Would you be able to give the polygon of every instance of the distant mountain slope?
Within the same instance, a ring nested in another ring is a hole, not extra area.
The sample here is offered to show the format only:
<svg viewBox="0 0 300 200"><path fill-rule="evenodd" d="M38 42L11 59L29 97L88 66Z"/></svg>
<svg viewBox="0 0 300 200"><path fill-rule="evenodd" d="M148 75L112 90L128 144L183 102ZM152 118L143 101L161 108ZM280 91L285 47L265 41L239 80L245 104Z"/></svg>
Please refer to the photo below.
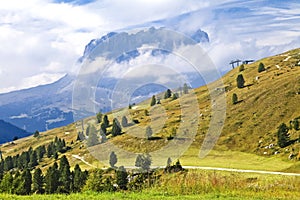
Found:
<svg viewBox="0 0 300 200"><path fill-rule="evenodd" d="M18 138L22 138L30 135L30 133L26 132L26 131L15 126L9 123L2 120L0 120L0 143L3 143L11 141L16 137Z"/></svg>

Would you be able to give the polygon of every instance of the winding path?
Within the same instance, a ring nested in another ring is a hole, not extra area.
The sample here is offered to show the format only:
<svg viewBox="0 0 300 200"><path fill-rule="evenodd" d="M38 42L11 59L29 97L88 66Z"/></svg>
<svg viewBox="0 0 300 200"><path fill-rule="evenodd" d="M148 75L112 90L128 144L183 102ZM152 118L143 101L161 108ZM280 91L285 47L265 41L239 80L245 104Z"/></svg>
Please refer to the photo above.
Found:
<svg viewBox="0 0 300 200"><path fill-rule="evenodd" d="M291 176L300 176L300 173L296 173L280 172L267 171L259 170L248 170L240 169L226 168L210 167L192 166L183 166L183 168L188 169L197 169L215 171L222 171L233 172L246 173L250 173L267 174L274 175ZM83 158L77 155L72 155L72 157L73 157L80 160L88 166L96 168L97 167L93 165L84 160ZM138 167L132 166L126 166L127 169L134 169ZM151 168L164 168L164 166L151 166Z"/></svg>

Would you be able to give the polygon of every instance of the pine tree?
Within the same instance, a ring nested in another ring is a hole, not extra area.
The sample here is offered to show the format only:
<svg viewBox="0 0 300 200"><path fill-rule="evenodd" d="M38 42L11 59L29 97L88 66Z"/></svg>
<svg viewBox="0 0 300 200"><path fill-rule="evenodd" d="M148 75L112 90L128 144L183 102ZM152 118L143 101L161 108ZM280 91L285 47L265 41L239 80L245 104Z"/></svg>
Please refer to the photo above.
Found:
<svg viewBox="0 0 300 200"><path fill-rule="evenodd" d="M44 178L42 172L40 168L38 168L34 171L33 178L33 192L38 194L42 194L44 192L43 187Z"/></svg>
<svg viewBox="0 0 300 200"><path fill-rule="evenodd" d="M120 125L117 119L115 118L113 119L112 132L112 136L116 136L121 135L122 130Z"/></svg>
<svg viewBox="0 0 300 200"><path fill-rule="evenodd" d="M85 183L85 178L83 173L80 168L78 164L76 164L74 170L73 186L73 192L80 192L82 188Z"/></svg>
<svg viewBox="0 0 300 200"><path fill-rule="evenodd" d="M179 95L178 93L173 93L172 100L174 100L178 99Z"/></svg>
<svg viewBox="0 0 300 200"><path fill-rule="evenodd" d="M33 136L36 138L39 137L40 134L38 130L36 130Z"/></svg>
<svg viewBox="0 0 300 200"><path fill-rule="evenodd" d="M103 185L102 181L103 177L103 170L101 169L94 169L89 171L89 174L85 184L84 189L86 191L90 191L99 192L103 191Z"/></svg>
<svg viewBox="0 0 300 200"><path fill-rule="evenodd" d="M0 191L3 193L8 193L8 194L12 193L12 189L13 177L11 173L12 172L9 172L4 175L2 180L0 184Z"/></svg>
<svg viewBox="0 0 300 200"><path fill-rule="evenodd" d="M107 141L106 134L106 130L105 128L105 133L100 127L100 143L103 143Z"/></svg>
<svg viewBox="0 0 300 200"><path fill-rule="evenodd" d="M106 115L104 115L103 119L103 123L105 127L105 128L109 127L109 123L108 116Z"/></svg>
<svg viewBox="0 0 300 200"><path fill-rule="evenodd" d="M29 195L31 192L32 177L31 173L29 169L25 169L22 174L23 184L24 193L25 195Z"/></svg>
<svg viewBox="0 0 300 200"><path fill-rule="evenodd" d="M98 124L99 123L103 122L102 121L102 113L100 112L98 112L96 116Z"/></svg>
<svg viewBox="0 0 300 200"><path fill-rule="evenodd" d="M278 128L277 134L278 142L278 146L282 148L288 146L290 142L290 140L288 132L289 130L286 124L284 123L282 123Z"/></svg>
<svg viewBox="0 0 300 200"><path fill-rule="evenodd" d="M57 163L54 163L54 165L48 168L47 173L46 171L45 182L45 190L47 194L52 194L56 192L58 188L59 184L59 182L60 172L59 174Z"/></svg>
<svg viewBox="0 0 300 200"><path fill-rule="evenodd" d="M149 140L151 139L153 132L150 126L147 126L146 130L146 134L144 135L146 135L146 139Z"/></svg>
<svg viewBox="0 0 300 200"><path fill-rule="evenodd" d="M117 156L113 150L110 154L109 161L110 166L113 168L114 168L116 163L117 163Z"/></svg>
<svg viewBox="0 0 300 200"><path fill-rule="evenodd" d="M19 195L25 195L24 186L24 182L23 178L18 170L13 177L12 187L11 189L11 193Z"/></svg>
<svg viewBox="0 0 300 200"><path fill-rule="evenodd" d="M189 90L188 92L189 88L187 84L185 83L184 82L183 88L183 92L184 94L188 94L189 92Z"/></svg>
<svg viewBox="0 0 300 200"><path fill-rule="evenodd" d="M38 165L38 160L36 150L35 150L31 152L30 157L29 167L32 168Z"/></svg>
<svg viewBox="0 0 300 200"><path fill-rule="evenodd" d="M105 134L107 133L107 129L105 128L107 128L105 124L103 123L102 124L101 122L100 129L104 135Z"/></svg>
<svg viewBox="0 0 300 200"><path fill-rule="evenodd" d="M164 95L164 99L167 99L171 97L172 93L170 89L167 89L167 90Z"/></svg>
<svg viewBox="0 0 300 200"><path fill-rule="evenodd" d="M4 163L4 171L8 171L12 169L13 167L13 160L11 156L9 156L5 158Z"/></svg>
<svg viewBox="0 0 300 200"><path fill-rule="evenodd" d="M123 115L122 120L122 127L127 127L128 125L128 121L125 115L124 117Z"/></svg>
<svg viewBox="0 0 300 200"><path fill-rule="evenodd" d="M128 179L127 178L128 174L125 168L123 167L125 166L120 166L116 173L116 182L120 189L122 190L126 190L127 188Z"/></svg>
<svg viewBox="0 0 300 200"><path fill-rule="evenodd" d="M99 144L99 140L96 132L96 129L92 124L89 129L89 134L87 142L88 147L94 146L98 144Z"/></svg>
<svg viewBox="0 0 300 200"><path fill-rule="evenodd" d="M151 161L151 156L149 154L143 155L139 154L136 159L135 164L135 166L140 168L141 170L145 171L149 171L151 165L152 159Z"/></svg>
<svg viewBox="0 0 300 200"><path fill-rule="evenodd" d="M239 88L243 88L244 86L245 81L243 75L241 74L240 73L237 77L236 82L237 80L237 87Z"/></svg>
<svg viewBox="0 0 300 200"><path fill-rule="evenodd" d="M150 106L154 106L156 103L156 99L155 95L153 95L151 101Z"/></svg>
<svg viewBox="0 0 300 200"><path fill-rule="evenodd" d="M41 145L43 146L39 146L36 150L37 156L37 158L39 162L42 161L42 157L43 159L45 152L46 154L46 150L44 145Z"/></svg>
<svg viewBox="0 0 300 200"><path fill-rule="evenodd" d="M233 104L237 104L238 102L238 98L236 93L233 93L232 98L232 102Z"/></svg>
<svg viewBox="0 0 300 200"><path fill-rule="evenodd" d="M259 73L265 71L265 67L263 63L260 63L258 67L258 71Z"/></svg>
<svg viewBox="0 0 300 200"><path fill-rule="evenodd" d="M172 161L170 157L167 159L167 167L171 165L172 163Z"/></svg>

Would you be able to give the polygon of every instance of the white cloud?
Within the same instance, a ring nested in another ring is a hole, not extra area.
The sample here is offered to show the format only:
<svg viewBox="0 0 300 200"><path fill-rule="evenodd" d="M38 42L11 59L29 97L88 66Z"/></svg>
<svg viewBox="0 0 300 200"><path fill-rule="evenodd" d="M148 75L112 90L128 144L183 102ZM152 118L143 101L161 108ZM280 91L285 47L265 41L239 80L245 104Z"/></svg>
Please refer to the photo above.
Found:
<svg viewBox="0 0 300 200"><path fill-rule="evenodd" d="M50 0L11 0L0 2L0 76L1 83L0 92L19 89L33 85L45 83L59 77L53 74L63 74L74 70L76 60L82 55L85 46L92 38L98 38L109 31L120 30L142 24L147 25L149 21L167 19L161 23L173 28L190 31L197 27L208 32L210 37L211 45L205 48L219 68L229 68L227 62L237 57L242 58L252 58L256 59L296 47L299 40L298 36L300 31L299 19L300 8L299 3L292 3L288 1L271 4L268 0L252 1L230 0L223 1L195 0L181 1L165 0L161 1L157 0L101 0L83 5L78 5L62 3L57 4ZM197 11L177 21L172 21L172 17L192 11ZM26 80L32 83L26 85ZM49 75L49 78L44 77Z"/></svg>

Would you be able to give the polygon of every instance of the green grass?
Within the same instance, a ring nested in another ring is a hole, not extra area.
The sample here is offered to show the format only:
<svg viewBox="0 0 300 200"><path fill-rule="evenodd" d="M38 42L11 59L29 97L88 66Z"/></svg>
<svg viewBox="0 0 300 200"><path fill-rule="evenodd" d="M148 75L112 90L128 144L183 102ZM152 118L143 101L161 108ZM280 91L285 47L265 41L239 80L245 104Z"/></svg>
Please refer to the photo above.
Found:
<svg viewBox="0 0 300 200"><path fill-rule="evenodd" d="M126 193L122 193L118 192L114 193L85 193L81 194L61 195L43 195L21 196L5 194L0 194L0 199L3 200L47 200L97 200L101 199L110 200L149 200L147 199L156 200L184 200L182 199L191 200L205 200L209 199L228 200L277 200L281 199L282 200L286 199L288 200L299 199L296 195L283 196L279 197L275 197L271 194L267 195L263 193L253 193L243 192L239 192L227 193L212 193L197 195L169 195L164 193L150 192Z"/></svg>

